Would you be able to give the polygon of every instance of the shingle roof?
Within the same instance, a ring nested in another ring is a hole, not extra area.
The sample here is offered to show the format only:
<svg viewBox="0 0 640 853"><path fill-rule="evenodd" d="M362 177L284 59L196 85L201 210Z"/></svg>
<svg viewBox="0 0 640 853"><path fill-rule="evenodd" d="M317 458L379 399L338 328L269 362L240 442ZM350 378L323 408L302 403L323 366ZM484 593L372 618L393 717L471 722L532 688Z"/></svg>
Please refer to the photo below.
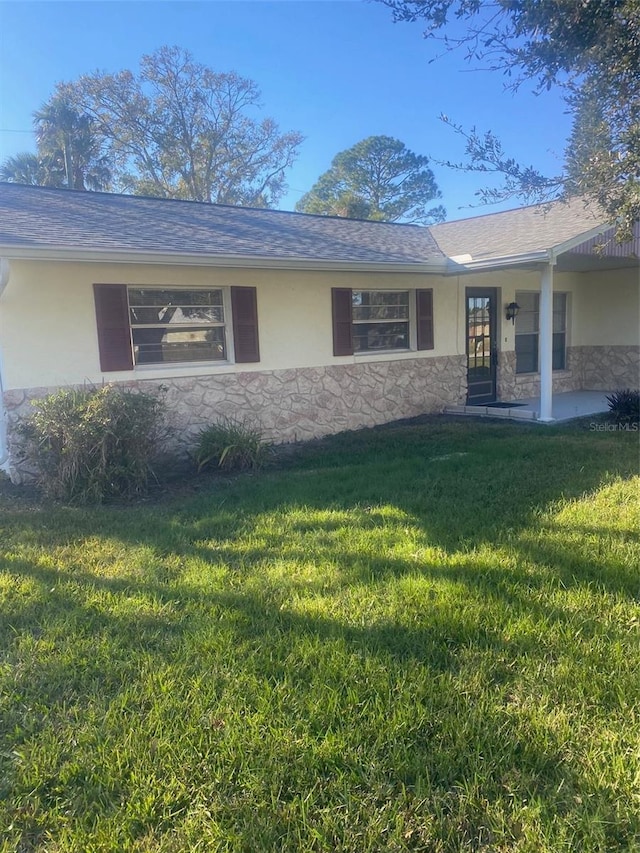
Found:
<svg viewBox="0 0 640 853"><path fill-rule="evenodd" d="M537 205L435 225L429 229L444 253L451 256L471 255L474 260L522 255L552 248L607 222L579 199L568 203L556 202L545 205Z"/></svg>
<svg viewBox="0 0 640 853"><path fill-rule="evenodd" d="M426 227L351 220L286 212L102 193L82 192L0 183L0 248L67 249L191 255L204 257L221 256L291 260L360 262L378 264L444 263L445 257Z"/></svg>
<svg viewBox="0 0 640 853"><path fill-rule="evenodd" d="M0 183L0 249L73 250L80 252L128 252L212 258L220 257L310 262L320 261L380 265L430 264L444 266L446 259L469 255L475 261L524 255L553 248L602 224L604 220L579 200L532 206L424 227L354 220L278 211L104 193L83 192Z"/></svg>

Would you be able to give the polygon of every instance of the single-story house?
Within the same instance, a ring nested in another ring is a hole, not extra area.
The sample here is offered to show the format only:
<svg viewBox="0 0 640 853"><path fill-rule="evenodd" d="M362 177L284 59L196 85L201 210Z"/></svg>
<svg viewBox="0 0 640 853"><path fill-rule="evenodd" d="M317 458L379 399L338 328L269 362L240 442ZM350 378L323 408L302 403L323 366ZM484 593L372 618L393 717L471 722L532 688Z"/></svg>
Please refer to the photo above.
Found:
<svg viewBox="0 0 640 853"><path fill-rule="evenodd" d="M446 405L511 400L540 394L540 418L550 420L553 392L584 389L608 391L639 384L639 342L640 228L628 244L616 244L611 227L580 201L524 208L425 227L354 220L171 200L0 184L0 466L15 471L15 424L32 410L29 403L62 387L111 382L146 388L164 385L169 412L179 440L187 443L196 431L222 415L247 416L259 421L268 437L277 441L297 440L445 409Z"/></svg>

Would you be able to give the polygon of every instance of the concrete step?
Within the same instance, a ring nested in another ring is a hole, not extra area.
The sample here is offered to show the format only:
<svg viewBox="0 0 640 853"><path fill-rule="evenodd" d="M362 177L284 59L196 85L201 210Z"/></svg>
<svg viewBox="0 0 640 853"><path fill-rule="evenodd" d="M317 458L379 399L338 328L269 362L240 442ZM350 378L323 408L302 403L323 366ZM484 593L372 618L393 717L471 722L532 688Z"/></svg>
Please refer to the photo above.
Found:
<svg viewBox="0 0 640 853"><path fill-rule="evenodd" d="M532 410L525 409L521 407L507 408L499 408L477 405L452 405L444 407L444 414L479 416L483 416L495 418L525 420L532 421L537 420L537 413Z"/></svg>

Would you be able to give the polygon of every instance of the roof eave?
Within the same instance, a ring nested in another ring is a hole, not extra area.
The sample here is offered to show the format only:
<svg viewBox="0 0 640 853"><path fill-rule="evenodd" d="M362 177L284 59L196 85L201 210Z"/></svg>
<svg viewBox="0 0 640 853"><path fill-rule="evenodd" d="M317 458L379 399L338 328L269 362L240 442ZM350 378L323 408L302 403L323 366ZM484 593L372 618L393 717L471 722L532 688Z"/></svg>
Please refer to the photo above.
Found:
<svg viewBox="0 0 640 853"><path fill-rule="evenodd" d="M92 250L61 247L0 246L0 256L13 260L61 261L90 263L103 262L122 264L143 264L255 269L275 269L378 272L392 272L444 274L448 268L446 259L431 262L405 261L380 262L364 260L356 260L293 258L280 258L238 255L214 255L164 252L160 253L143 250L130 250L126 251L106 249Z"/></svg>
<svg viewBox="0 0 640 853"><path fill-rule="evenodd" d="M554 260L560 255L565 253L577 247L593 238L602 234L614 227L609 223L601 224L585 232L583 232L561 243L556 245L549 249L550 254Z"/></svg>
<svg viewBox="0 0 640 853"><path fill-rule="evenodd" d="M505 256L475 259L461 263L449 260L447 267L447 274L452 275L475 272L488 271L498 269L546 264L552 261L552 253L548 250L538 250L538 251Z"/></svg>

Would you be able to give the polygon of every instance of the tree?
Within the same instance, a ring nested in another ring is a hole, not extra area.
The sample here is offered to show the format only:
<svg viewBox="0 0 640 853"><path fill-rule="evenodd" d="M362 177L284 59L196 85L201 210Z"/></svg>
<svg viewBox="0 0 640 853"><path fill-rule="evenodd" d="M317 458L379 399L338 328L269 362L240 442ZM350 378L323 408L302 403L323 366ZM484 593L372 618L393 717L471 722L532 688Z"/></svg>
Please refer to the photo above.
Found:
<svg viewBox="0 0 640 853"><path fill-rule="evenodd" d="M65 96L58 95L53 97L34 113L34 125L36 134L37 154L25 152L6 159L0 169L0 177L8 182L83 190L99 190L108 188L112 179L108 161L102 150L101 139L90 117L79 113Z"/></svg>
<svg viewBox="0 0 640 853"><path fill-rule="evenodd" d="M598 203L621 223L620 236L628 236L631 223L640 216L640 0L451 0L378 0L392 9L395 21L425 21L425 37L442 40L446 50L465 49L467 58L483 62L491 69L505 72L514 91L526 80L534 81L539 90L558 85L564 88L568 105L575 115L574 129L567 153L567 168L561 175L546 179L535 170L520 167L514 159L506 157L493 133L464 132L471 169L502 172L507 176L503 195L556 193L560 187L565 194L578 191ZM598 145L587 137L594 115L598 114ZM451 34L449 25L453 19L467 26L460 35ZM576 181L577 170L581 172L580 180Z"/></svg>
<svg viewBox="0 0 640 853"><path fill-rule="evenodd" d="M429 223L444 220L445 212L441 205L428 209L428 203L441 196L427 157L410 152L400 140L385 136L371 136L335 156L329 170L322 175L308 193L303 196L296 205L296 210L303 212L393 222L397 221Z"/></svg>
<svg viewBox="0 0 640 853"><path fill-rule="evenodd" d="M103 142L93 119L89 116L78 111L64 94L60 93L54 96L33 114L39 156L53 164L53 169L63 176L64 181L63 185L70 189L83 190L100 190L109 188L111 177L111 171L108 158L103 151Z"/></svg>
<svg viewBox="0 0 640 853"><path fill-rule="evenodd" d="M254 116L260 101L260 93L255 83L234 73L218 73L193 60L190 53L177 47L163 47L152 54L142 57L139 76L127 70L114 74L98 72L84 76L73 83L59 85L58 93L63 94L94 121L107 145L111 161L118 164L121 189L135 193L219 203L269 206L276 203L286 190L285 171L293 162L303 137L295 132L280 134L276 123L270 118L258 120Z"/></svg>
<svg viewBox="0 0 640 853"><path fill-rule="evenodd" d="M536 79L543 88L596 71L603 72L611 79L634 81L637 77L640 60L639 18L640 6L636 0L501 0L379 0L393 11L394 21L424 21L426 25L425 38L438 38L438 32L446 28L453 18L467 22L467 30L458 36L447 33L440 37L448 49L465 48L468 58L487 61L491 69L499 69L516 76L515 85L525 78Z"/></svg>
<svg viewBox="0 0 640 853"><path fill-rule="evenodd" d="M29 152L22 152L6 159L0 168L0 180L12 183L41 186L62 186L62 175L55 175L52 171L49 163L43 160L36 154Z"/></svg>

